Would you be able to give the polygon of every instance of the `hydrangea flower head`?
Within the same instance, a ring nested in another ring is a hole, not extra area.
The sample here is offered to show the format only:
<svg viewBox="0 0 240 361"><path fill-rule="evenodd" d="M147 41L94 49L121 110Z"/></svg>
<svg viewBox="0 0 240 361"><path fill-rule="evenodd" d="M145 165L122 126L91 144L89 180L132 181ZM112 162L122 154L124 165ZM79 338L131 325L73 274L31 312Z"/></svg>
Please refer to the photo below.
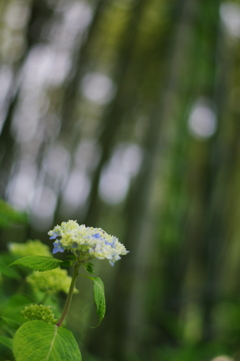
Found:
<svg viewBox="0 0 240 361"><path fill-rule="evenodd" d="M61 223L61 226L57 225L54 229L48 232L50 239L55 239L53 253L62 252L65 250L70 250L75 252L80 251L82 255L90 255L91 258L108 259L111 265L114 265L115 261L119 260L121 255L126 255L128 252L123 244L119 242L116 237L108 234L100 228L87 227L84 225L79 225L76 221L70 220L71 221Z"/></svg>

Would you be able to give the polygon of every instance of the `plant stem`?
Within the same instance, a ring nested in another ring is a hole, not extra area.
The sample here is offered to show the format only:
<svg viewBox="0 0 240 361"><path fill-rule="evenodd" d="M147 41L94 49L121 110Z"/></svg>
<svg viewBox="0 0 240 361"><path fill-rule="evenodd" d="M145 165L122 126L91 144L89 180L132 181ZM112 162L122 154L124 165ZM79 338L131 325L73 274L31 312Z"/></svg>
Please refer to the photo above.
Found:
<svg viewBox="0 0 240 361"><path fill-rule="evenodd" d="M73 294L76 281L78 274L79 269L81 264L79 263L77 263L74 268L74 271L71 283L69 290L69 291L65 305L63 312L59 320L56 324L57 326L61 326L68 312L71 302Z"/></svg>

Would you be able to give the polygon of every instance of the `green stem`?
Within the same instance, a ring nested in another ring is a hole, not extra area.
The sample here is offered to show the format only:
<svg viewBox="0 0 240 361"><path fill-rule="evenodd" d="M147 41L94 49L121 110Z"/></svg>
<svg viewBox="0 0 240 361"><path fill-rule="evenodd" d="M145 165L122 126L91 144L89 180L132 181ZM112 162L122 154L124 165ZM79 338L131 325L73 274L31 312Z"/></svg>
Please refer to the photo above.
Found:
<svg viewBox="0 0 240 361"><path fill-rule="evenodd" d="M67 314L70 307L70 306L72 299L73 294L76 281L78 274L79 269L81 264L79 263L77 263L74 268L74 271L71 283L69 290L69 291L65 305L63 312L59 320L56 324L57 326L61 326Z"/></svg>

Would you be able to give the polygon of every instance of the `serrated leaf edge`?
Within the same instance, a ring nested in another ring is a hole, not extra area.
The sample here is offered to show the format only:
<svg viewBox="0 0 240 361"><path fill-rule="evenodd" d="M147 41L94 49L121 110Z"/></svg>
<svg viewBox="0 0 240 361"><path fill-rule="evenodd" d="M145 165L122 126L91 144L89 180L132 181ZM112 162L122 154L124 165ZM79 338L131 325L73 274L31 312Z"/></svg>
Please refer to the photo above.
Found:
<svg viewBox="0 0 240 361"><path fill-rule="evenodd" d="M36 270L40 272L45 272L59 267L63 261L59 260L55 258L43 256L27 256L19 258L10 264L9 267L13 265L20 265L31 269ZM46 262L47 257L53 264L55 261L55 266L52 267L52 268L44 270L40 269L37 267L30 266L22 263L21 264L21 260L25 260L27 258L35 258L33 257L44 258Z"/></svg>

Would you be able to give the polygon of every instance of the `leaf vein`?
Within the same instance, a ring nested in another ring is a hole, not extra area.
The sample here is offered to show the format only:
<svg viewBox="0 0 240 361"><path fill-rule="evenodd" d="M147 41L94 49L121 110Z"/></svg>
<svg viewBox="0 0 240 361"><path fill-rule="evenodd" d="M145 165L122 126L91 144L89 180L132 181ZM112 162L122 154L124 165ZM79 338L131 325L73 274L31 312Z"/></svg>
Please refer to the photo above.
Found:
<svg viewBox="0 0 240 361"><path fill-rule="evenodd" d="M50 348L46 358L46 361L48 361L50 356L50 354L52 350L56 336L57 336L58 326L55 326L55 329L54 336L50 345Z"/></svg>

